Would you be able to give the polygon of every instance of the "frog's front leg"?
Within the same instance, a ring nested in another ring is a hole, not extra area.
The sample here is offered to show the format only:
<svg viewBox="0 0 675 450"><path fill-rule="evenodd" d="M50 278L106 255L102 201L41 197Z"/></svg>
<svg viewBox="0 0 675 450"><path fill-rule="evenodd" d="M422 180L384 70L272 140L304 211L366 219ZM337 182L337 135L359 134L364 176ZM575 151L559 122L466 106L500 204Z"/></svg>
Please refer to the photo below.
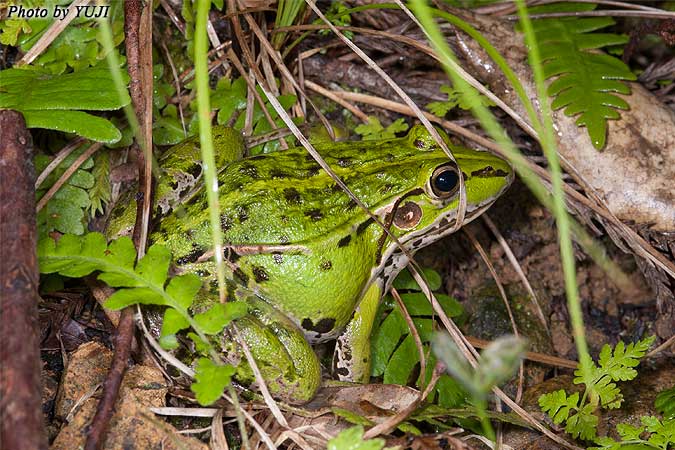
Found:
<svg viewBox="0 0 675 450"><path fill-rule="evenodd" d="M370 338L380 299L383 291L377 283L372 283L363 297L353 316L342 335L337 340L333 364L335 373L340 380L362 383L368 383L371 372L371 344Z"/></svg>
<svg viewBox="0 0 675 450"><path fill-rule="evenodd" d="M271 393L276 397L290 403L304 403L312 399L321 385L321 368L317 357L301 330L282 313L260 299L252 297L246 300L249 306L249 314L237 320L236 325L240 335L247 345ZM223 341L223 348L229 348L235 351L239 360L236 378L243 383L252 384L256 381L252 369L230 338L226 336Z"/></svg>

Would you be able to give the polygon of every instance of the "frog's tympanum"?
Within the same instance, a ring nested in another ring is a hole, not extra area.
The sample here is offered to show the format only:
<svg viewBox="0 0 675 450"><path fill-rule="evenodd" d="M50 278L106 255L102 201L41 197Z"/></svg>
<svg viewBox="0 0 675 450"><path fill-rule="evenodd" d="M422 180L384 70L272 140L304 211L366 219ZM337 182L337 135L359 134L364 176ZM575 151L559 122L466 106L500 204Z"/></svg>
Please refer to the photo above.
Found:
<svg viewBox="0 0 675 450"><path fill-rule="evenodd" d="M313 398L321 382L320 364L310 345L337 338L334 372L341 379L366 383L370 374L370 333L379 300L397 274L408 264L408 256L453 231L459 203L459 176L464 178L467 205L464 223L483 213L511 183L514 172L504 160L485 152L450 146L457 163L452 162L423 127L415 126L406 137L385 140L318 144L316 149L351 190L388 229L390 235L343 191L302 147L242 158L244 147L241 136L233 130L217 127L213 136L220 155L224 167L219 176L220 221L226 247L225 253L232 280L229 292L248 304L249 315L236 321L236 327L250 349L273 395L298 404ZM198 140L192 139L171 149L162 162L163 177L157 188L157 210L164 216L150 239L165 245L173 252L177 271L191 271L206 279L195 312L219 301L211 257L212 245L206 194L194 185L200 174ZM238 380L251 383L255 377L226 331L217 342L228 359L239 362ZM407 255L391 238L392 234L407 251Z"/></svg>

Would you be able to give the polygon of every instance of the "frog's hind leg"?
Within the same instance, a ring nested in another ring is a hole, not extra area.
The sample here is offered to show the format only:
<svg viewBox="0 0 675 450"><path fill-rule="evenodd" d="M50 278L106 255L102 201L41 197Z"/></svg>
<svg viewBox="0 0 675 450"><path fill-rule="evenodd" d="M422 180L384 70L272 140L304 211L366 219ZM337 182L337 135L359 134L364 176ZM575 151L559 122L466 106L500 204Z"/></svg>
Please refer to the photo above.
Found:
<svg viewBox="0 0 675 450"><path fill-rule="evenodd" d="M249 314L235 322L240 335L247 345L271 393L276 397L290 403L304 403L312 399L321 385L321 370L318 358L305 338L303 332L284 315L260 299L247 299L249 306ZM238 366L237 377L243 383L255 383L255 376L244 358L240 357L241 361Z"/></svg>
<svg viewBox="0 0 675 450"><path fill-rule="evenodd" d="M376 283L372 283L365 294L343 334L337 340L333 363L334 372L340 380L362 383L368 383L371 372L371 349L370 338L381 294L381 287Z"/></svg>

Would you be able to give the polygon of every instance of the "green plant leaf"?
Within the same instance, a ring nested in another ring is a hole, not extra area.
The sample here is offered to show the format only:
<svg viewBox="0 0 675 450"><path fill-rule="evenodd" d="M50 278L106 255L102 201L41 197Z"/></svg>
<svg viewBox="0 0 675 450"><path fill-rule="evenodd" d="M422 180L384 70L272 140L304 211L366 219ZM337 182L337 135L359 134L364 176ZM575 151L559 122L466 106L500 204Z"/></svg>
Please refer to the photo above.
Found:
<svg viewBox="0 0 675 450"><path fill-rule="evenodd" d="M640 419L648 432L653 433L649 438L648 442L658 445L665 449L669 444L675 444L675 419L667 419L661 420L654 416L647 416Z"/></svg>
<svg viewBox="0 0 675 450"><path fill-rule="evenodd" d="M383 382L386 384L397 384L404 385L408 383L408 380L414 368L419 362L418 352L413 337L408 334L392 355L385 370Z"/></svg>
<svg viewBox="0 0 675 450"><path fill-rule="evenodd" d="M458 107L464 110L470 110L472 106L469 102L469 99L465 98L460 91L458 91L452 87L447 85L443 85L438 89L447 95L447 100L440 102L432 102L426 105L427 109L438 117L443 118L448 112L456 107ZM489 99L483 95L478 95L480 103L487 107L494 106L494 103Z"/></svg>
<svg viewBox="0 0 675 450"><path fill-rule="evenodd" d="M197 353L204 355L208 355L210 348L209 344L203 340L196 334L190 331L187 335L190 340L194 343Z"/></svg>
<svg viewBox="0 0 675 450"><path fill-rule="evenodd" d="M649 348L655 340L655 335L635 343L631 343L626 346L620 341L616 346L612 355L611 349L607 344L602 348L598 363L602 370L615 381L624 381L634 379L637 375L637 371L633 368L639 365L640 360L646 353Z"/></svg>
<svg viewBox="0 0 675 450"><path fill-rule="evenodd" d="M545 78L557 77L548 88L549 95L555 98L552 103L552 109L565 108L565 114L569 116L579 115L576 121L577 126L586 126L593 145L600 150L606 145L607 119L617 119L621 116L616 109L629 109L628 103L614 93L630 95L630 87L621 80L633 80L637 78L622 61L614 57L595 51L604 47L626 43L627 36L605 33L588 33L614 24L610 17L593 17L589 18L569 17L571 18L538 19L533 21L533 26L540 49ZM582 10L590 9L587 5L581 5Z"/></svg>
<svg viewBox="0 0 675 450"><path fill-rule="evenodd" d="M172 278L166 289L167 294L174 298L180 307L186 310L190 307L197 293L200 289L202 285L202 281L196 274L188 273Z"/></svg>
<svg viewBox="0 0 675 450"><path fill-rule="evenodd" d="M243 302L229 302L227 303L218 303L214 305L209 309L203 313L194 316L194 320L203 330L207 334L215 335L224 329L231 321L246 314L247 310L247 305Z"/></svg>
<svg viewBox="0 0 675 450"><path fill-rule="evenodd" d="M622 423L616 426L617 431L622 438L622 440L635 440L639 439L640 434L644 431L645 427L636 427L629 424Z"/></svg>
<svg viewBox="0 0 675 450"><path fill-rule="evenodd" d="M187 307L191 306L192 299L201 286L201 280L195 275L191 274L174 277L165 290L171 256L170 252L160 244L151 246L144 257L136 264L136 252L130 238L124 237L107 244L104 236L99 233L90 233L83 236L65 235L57 242L50 238L42 239L38 245L38 256L41 273L56 273L70 277L82 277L96 271L100 272L98 278L112 287L120 288L106 300L105 307L112 309L120 309L133 304L149 304L171 306L188 320Z"/></svg>
<svg viewBox="0 0 675 450"><path fill-rule="evenodd" d="M335 437L330 440L327 445L327 450L383 450L385 443L384 439L379 438L367 440L363 440L364 429L362 425L358 425L347 429L341 432Z"/></svg>
<svg viewBox="0 0 675 450"><path fill-rule="evenodd" d="M578 392L569 396L562 390L542 395L539 399L539 405L557 424L566 422L565 431L577 437L587 440L593 440L602 446L592 448L605 449L625 448L608 437L595 439L598 418L594 413L597 408L612 409L619 408L623 401L623 395L614 381L623 381L633 379L637 374L635 368L656 338L652 336L626 346L620 341L613 350L608 344L601 350L598 367L589 357L582 359L575 373L574 383L587 385L581 405ZM641 433L625 425L617 431L628 441L633 441L632 437ZM650 432L650 426L657 427L658 419L643 418L643 423Z"/></svg>
<svg viewBox="0 0 675 450"><path fill-rule="evenodd" d="M12 46L16 46L18 39L20 33L31 33L31 27L25 19L20 19L12 18L10 19L4 19L0 24L0 28L2 31L0 34L0 44Z"/></svg>
<svg viewBox="0 0 675 450"><path fill-rule="evenodd" d="M217 121L220 124L226 124L236 111L240 111L246 108L246 102L247 90L244 78L240 77L232 81L226 77L222 77L218 82L215 89L211 95L211 104L212 108L218 110Z"/></svg>
<svg viewBox="0 0 675 450"><path fill-rule="evenodd" d="M409 329L397 304L389 313L374 332L372 338L372 376L384 376L386 383L405 383L412 375L405 370L412 370L419 361L418 351L415 346L405 341L408 337ZM433 319L434 311L425 295L419 292L408 292L400 295L410 315L423 343L429 343L432 337ZM437 299L448 316L455 317L463 313L463 308L455 299L443 294L435 294ZM390 297L382 304L386 305L391 303Z"/></svg>
<svg viewBox="0 0 675 450"><path fill-rule="evenodd" d="M68 74L55 76L34 70L8 69L0 72L0 107L22 111L29 127L44 128L74 133L100 142L113 143L121 139L121 133L114 125L105 119L78 110L94 110L101 111L118 109L130 103L128 95L120 99L111 76L107 68L99 67L92 67Z"/></svg>
<svg viewBox="0 0 675 450"><path fill-rule="evenodd" d="M390 139L396 137L396 133L407 131L408 126L403 119L398 119L385 128L380 122L378 118L373 116L368 116L368 124L362 124L357 126L354 131L358 134L362 136L363 140L371 140Z"/></svg>
<svg viewBox="0 0 675 450"><path fill-rule="evenodd" d="M554 423L558 424L562 423L568 419L571 411L578 409L579 393L575 393L568 397L566 392L562 389L556 391L541 395L538 400L540 408L550 416Z"/></svg>
<svg viewBox="0 0 675 450"><path fill-rule="evenodd" d="M159 341L161 346L166 349L174 349L178 347L178 342L175 335L180 331L189 327L190 325L183 315L176 310L171 308L167 308L164 313Z"/></svg>
<svg viewBox="0 0 675 450"><path fill-rule="evenodd" d="M346 7L342 1L332 1L330 7L325 13L326 18L335 26L351 26L351 15L349 14L347 6ZM347 39L353 39L353 32L349 30L343 30L343 33ZM322 29L317 32L323 36L327 36L331 34L330 29ZM324 23L322 19L317 19L312 23L323 25Z"/></svg>
<svg viewBox="0 0 675 450"><path fill-rule="evenodd" d="M230 365L217 365L207 358L199 358L195 370L195 382L191 385L191 389L200 405L205 406L212 404L222 395L225 389L231 383L231 378L235 371L234 367Z"/></svg>
<svg viewBox="0 0 675 450"><path fill-rule="evenodd" d="M575 438L580 438L586 440L592 440L595 438L598 421L598 417L593 414L593 405L587 404L580 410L576 414L572 414L568 417L566 426L565 427L565 431L570 434Z"/></svg>
<svg viewBox="0 0 675 450"><path fill-rule="evenodd" d="M94 167L91 157L79 167L66 182L49 200L45 206L38 212L37 221L40 236L45 236L50 232L54 230L64 233L83 234L89 217L88 210L91 206L91 198L89 193L95 185L96 181L95 176L88 171ZM87 146L81 146L61 162L40 185L36 193L37 198L41 198L85 150ZM40 152L34 159L37 172L42 172L53 159Z"/></svg>
<svg viewBox="0 0 675 450"><path fill-rule="evenodd" d="M420 287L408 270L403 270L396 278L393 283L394 288L401 290L409 290L420 291ZM427 282L431 290L435 291L441 288L442 282L440 274L436 271L430 268L422 268L422 275Z"/></svg>
<svg viewBox="0 0 675 450"><path fill-rule="evenodd" d="M466 403L467 393L465 389L453 378L447 375L442 375L437 382L435 389L437 396L437 402L440 407L447 408L458 408ZM429 365L433 367L431 363L433 361L429 361Z"/></svg>
<svg viewBox="0 0 675 450"><path fill-rule="evenodd" d="M108 120L80 111L71 111L51 110L47 111L25 110L22 111L28 128L39 128L55 130L78 135L94 141L112 144L120 140L122 135L120 131Z"/></svg>
<svg viewBox="0 0 675 450"><path fill-rule="evenodd" d="M600 447L588 447L588 450L617 450L621 449L621 443L615 441L611 438L607 437L599 437L594 440L596 444L600 445Z"/></svg>
<svg viewBox="0 0 675 450"><path fill-rule="evenodd" d="M655 406L656 410L662 413L666 419L671 419L675 418L675 387L662 391L658 393L655 402Z"/></svg>
<svg viewBox="0 0 675 450"><path fill-rule="evenodd" d="M407 325L400 312L394 310L383 320L371 339L372 345L371 344L373 362L372 363L372 376L379 376L383 375L391 356L402 337L408 332Z"/></svg>
<svg viewBox="0 0 675 450"><path fill-rule="evenodd" d="M354 412L350 410L337 407L332 407L331 412L336 416L342 418L348 422L355 425L372 426L373 422L369 419Z"/></svg>
<svg viewBox="0 0 675 450"><path fill-rule="evenodd" d="M60 232L82 235L85 231L86 208L91 204L86 196L86 191L65 185L52 197L42 210L38 213L37 220L40 236L46 236L51 230L57 230Z"/></svg>

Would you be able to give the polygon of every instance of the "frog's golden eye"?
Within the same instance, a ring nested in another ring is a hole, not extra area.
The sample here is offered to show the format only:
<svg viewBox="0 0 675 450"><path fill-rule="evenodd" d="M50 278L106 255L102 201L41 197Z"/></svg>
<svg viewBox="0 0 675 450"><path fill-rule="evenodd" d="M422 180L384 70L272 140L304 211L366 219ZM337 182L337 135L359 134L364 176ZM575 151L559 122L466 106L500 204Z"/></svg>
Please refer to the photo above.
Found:
<svg viewBox="0 0 675 450"><path fill-rule="evenodd" d="M450 163L439 166L435 169L430 179L430 185L433 195L440 199L445 199L453 196L458 191L460 183L458 170L454 164Z"/></svg>

